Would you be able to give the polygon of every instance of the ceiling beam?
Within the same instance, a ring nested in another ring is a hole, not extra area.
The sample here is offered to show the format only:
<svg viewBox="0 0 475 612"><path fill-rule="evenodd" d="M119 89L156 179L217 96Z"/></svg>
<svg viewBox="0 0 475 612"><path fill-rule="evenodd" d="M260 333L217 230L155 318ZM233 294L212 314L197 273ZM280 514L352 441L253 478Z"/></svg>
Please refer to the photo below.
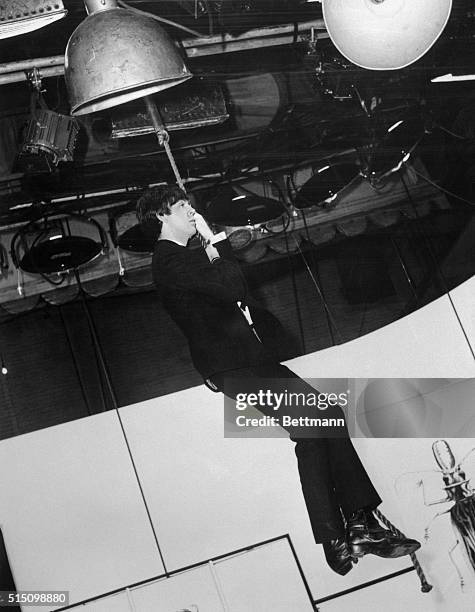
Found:
<svg viewBox="0 0 475 612"><path fill-rule="evenodd" d="M317 40L328 37L323 20L317 19L306 22L259 28L250 30L238 36L233 36L228 34L184 39L181 43L186 52L188 59L258 48L289 44L307 39ZM41 78L64 75L64 55L55 55L57 56L46 57L0 64L0 85L25 81L27 80L27 72L35 67L40 69Z"/></svg>
<svg viewBox="0 0 475 612"><path fill-rule="evenodd" d="M265 27L253 29L237 36L227 34L182 40L182 44L186 51L189 58L199 57L239 51L257 48L296 43L303 41L302 35L314 39L329 38L323 19L317 19L299 23Z"/></svg>

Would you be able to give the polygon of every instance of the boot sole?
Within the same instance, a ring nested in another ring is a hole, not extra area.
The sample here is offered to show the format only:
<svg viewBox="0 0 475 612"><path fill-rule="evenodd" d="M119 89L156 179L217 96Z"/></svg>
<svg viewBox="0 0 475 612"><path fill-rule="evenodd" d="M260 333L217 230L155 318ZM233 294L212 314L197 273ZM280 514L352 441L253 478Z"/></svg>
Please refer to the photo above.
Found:
<svg viewBox="0 0 475 612"><path fill-rule="evenodd" d="M412 554L413 553L420 548L420 543L416 542L414 543L408 542L404 543L402 542L398 544L390 546L381 546L377 544L357 545L351 545L351 555L356 560L367 554L372 554L384 558L396 558Z"/></svg>

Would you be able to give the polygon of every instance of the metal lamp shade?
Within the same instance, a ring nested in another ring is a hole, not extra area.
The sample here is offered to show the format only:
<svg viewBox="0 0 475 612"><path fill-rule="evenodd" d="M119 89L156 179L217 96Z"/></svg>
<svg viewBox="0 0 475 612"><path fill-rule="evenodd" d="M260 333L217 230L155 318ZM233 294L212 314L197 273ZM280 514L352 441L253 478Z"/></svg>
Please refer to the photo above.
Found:
<svg viewBox="0 0 475 612"><path fill-rule="evenodd" d="M300 188L294 203L296 208L303 209L315 205L319 205L333 202L344 189L345 189L360 175L358 166L354 163L346 162L348 163L337 163L325 166L317 170L315 174Z"/></svg>
<svg viewBox="0 0 475 612"><path fill-rule="evenodd" d="M141 15L119 8L114 8L91 14L78 26L69 39L65 55L65 79L73 115L80 115L102 110L145 96L158 92L183 82L192 76L171 39L153 18Z"/></svg>
<svg viewBox="0 0 475 612"><path fill-rule="evenodd" d="M206 210L206 218L212 223L223 226L234 227L242 227L250 225L258 225L280 217L285 211L281 203L275 200L252 194L243 195L235 192L232 188L228 187L221 190L209 203Z"/></svg>
<svg viewBox="0 0 475 612"><path fill-rule="evenodd" d="M364 68L375 70L401 69L416 61L426 53L439 37L446 25L452 8L452 0L323 0L323 16L330 38L339 51L352 62Z"/></svg>

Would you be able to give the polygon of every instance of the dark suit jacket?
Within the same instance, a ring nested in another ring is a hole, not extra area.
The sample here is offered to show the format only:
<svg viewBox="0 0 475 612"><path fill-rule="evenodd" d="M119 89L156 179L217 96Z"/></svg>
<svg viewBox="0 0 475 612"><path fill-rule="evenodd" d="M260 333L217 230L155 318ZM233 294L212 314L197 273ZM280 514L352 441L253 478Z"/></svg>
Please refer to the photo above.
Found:
<svg viewBox="0 0 475 612"><path fill-rule="evenodd" d="M191 249L167 240L157 241L152 263L154 281L162 297L165 308L187 338L194 366L205 379L220 372L278 361L275 355L271 355L258 340L250 327L236 301L247 303L249 299L247 285L238 264L234 259L227 239L214 245L222 257L211 264L203 248Z"/></svg>

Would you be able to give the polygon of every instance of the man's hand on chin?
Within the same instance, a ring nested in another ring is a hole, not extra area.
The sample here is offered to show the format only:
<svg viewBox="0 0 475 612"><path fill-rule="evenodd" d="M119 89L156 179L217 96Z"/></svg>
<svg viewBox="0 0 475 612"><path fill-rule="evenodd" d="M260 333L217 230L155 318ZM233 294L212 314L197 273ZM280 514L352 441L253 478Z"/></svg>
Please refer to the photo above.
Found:
<svg viewBox="0 0 475 612"><path fill-rule="evenodd" d="M194 217L194 221L195 219L197 233L201 235L205 241L211 241L215 235L204 218L201 214L195 212Z"/></svg>

